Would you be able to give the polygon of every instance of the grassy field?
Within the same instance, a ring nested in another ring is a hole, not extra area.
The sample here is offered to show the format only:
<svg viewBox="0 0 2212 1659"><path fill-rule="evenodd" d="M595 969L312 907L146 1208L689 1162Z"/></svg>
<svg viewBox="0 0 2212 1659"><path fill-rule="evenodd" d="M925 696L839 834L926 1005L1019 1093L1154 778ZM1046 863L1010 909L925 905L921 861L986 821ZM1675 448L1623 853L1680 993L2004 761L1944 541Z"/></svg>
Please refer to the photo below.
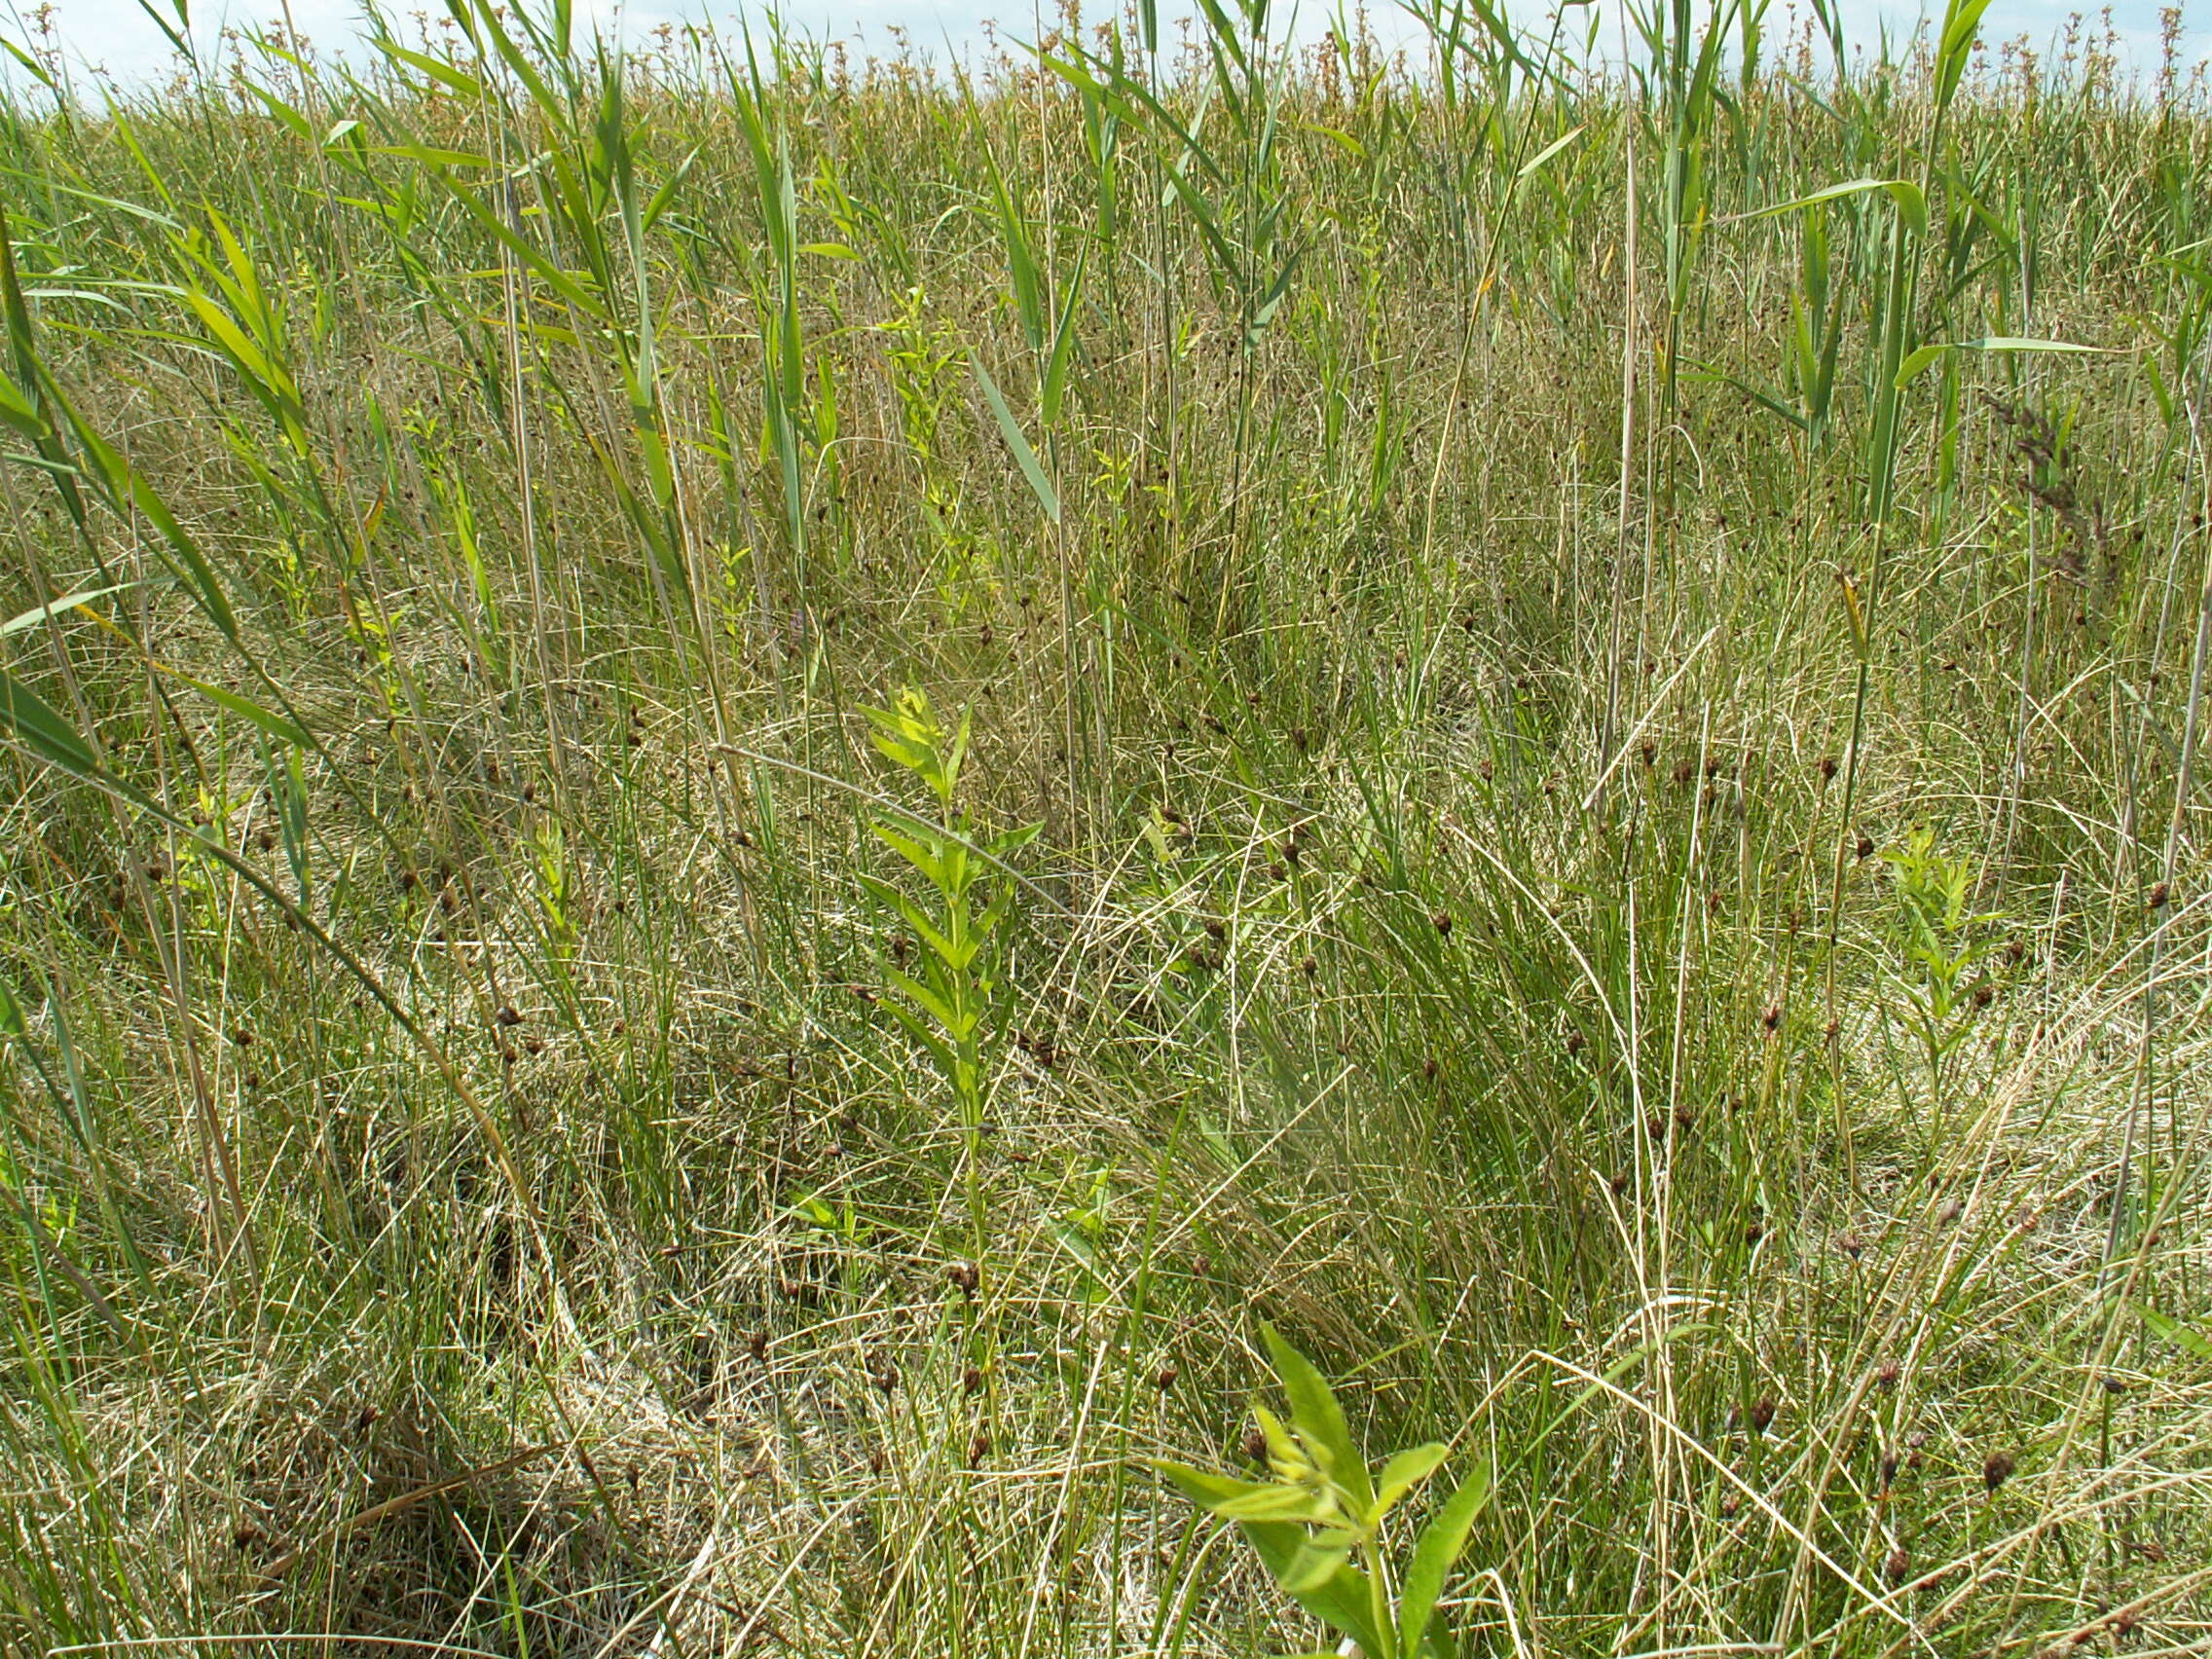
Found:
<svg viewBox="0 0 2212 1659"><path fill-rule="evenodd" d="M0 1650L10 1654L1235 1656L2185 1654L2212 1640L2212 1035L2202 738L2211 651L2212 90L2183 62L2122 74L2108 35L1985 48L1969 3L1889 56L1740 2L1509 18L1467 0L1400 56L1352 24L1285 45L1260 0L1178 26L1049 18L962 74L773 36L666 34L619 57L567 13L456 1L338 58L282 36L237 39L159 91L108 88L34 34L0 103ZM1434 1443L1442 1465L1373 1524L1343 1423L1367 1453Z"/></svg>

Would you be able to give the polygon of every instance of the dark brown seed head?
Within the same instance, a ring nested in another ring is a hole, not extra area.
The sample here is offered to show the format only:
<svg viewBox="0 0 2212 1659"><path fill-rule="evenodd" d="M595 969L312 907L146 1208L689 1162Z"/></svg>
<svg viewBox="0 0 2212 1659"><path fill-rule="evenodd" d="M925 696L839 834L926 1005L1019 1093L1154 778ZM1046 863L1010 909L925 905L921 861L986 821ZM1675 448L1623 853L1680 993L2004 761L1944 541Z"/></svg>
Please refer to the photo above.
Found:
<svg viewBox="0 0 2212 1659"><path fill-rule="evenodd" d="M1581 1031L1570 1031L1564 1042L1568 1054L1579 1053L1586 1045L1586 1038Z"/></svg>
<svg viewBox="0 0 2212 1659"><path fill-rule="evenodd" d="M1955 1196L1946 1199L1937 1209L1936 1219L1940 1225L1949 1225L1956 1222L1963 1211L1963 1201Z"/></svg>
<svg viewBox="0 0 2212 1659"><path fill-rule="evenodd" d="M964 1296L974 1297L979 1285L979 1271L974 1262L960 1261L948 1266L945 1271L946 1280L961 1290Z"/></svg>
<svg viewBox="0 0 2212 1659"><path fill-rule="evenodd" d="M1218 941L1225 939L1227 931L1226 924L1218 918L1208 917L1203 922L1203 929L1208 937Z"/></svg>
<svg viewBox="0 0 2212 1659"><path fill-rule="evenodd" d="M1302 959L1301 970L1306 977L1312 977L1317 974L1318 968L1317 959L1309 954Z"/></svg>
<svg viewBox="0 0 2212 1659"><path fill-rule="evenodd" d="M1874 1379L1877 1384L1886 1389L1894 1388L1899 1382L1901 1374L1901 1368L1899 1361L1894 1358L1884 1358L1878 1365Z"/></svg>
<svg viewBox="0 0 2212 1659"><path fill-rule="evenodd" d="M1901 1584L1908 1575L1910 1568L1909 1557L1900 1546L1892 1550L1885 1563L1885 1574L1892 1584Z"/></svg>
<svg viewBox="0 0 2212 1659"><path fill-rule="evenodd" d="M878 1447L871 1450L868 1460L871 1472L877 1475L883 1474L888 1466L888 1456L882 1448Z"/></svg>
<svg viewBox="0 0 2212 1659"><path fill-rule="evenodd" d="M1885 1451L1880 1461L1880 1476L1881 1486L1885 1491L1894 1484L1899 1465L1899 1458L1896 1449Z"/></svg>
<svg viewBox="0 0 2212 1659"><path fill-rule="evenodd" d="M1779 1004L1771 1004L1761 1015L1761 1023L1767 1031L1771 1032L1777 1029L1782 1019L1783 1012Z"/></svg>
<svg viewBox="0 0 2212 1659"><path fill-rule="evenodd" d="M2162 907L2168 903L2170 896L2170 884L2164 881L2158 881L2150 891L2147 902L2148 907L2155 910Z"/></svg>
<svg viewBox="0 0 2212 1659"><path fill-rule="evenodd" d="M1432 1056L1422 1060L1421 1074L1424 1080L1433 1082L1439 1073L1439 1062Z"/></svg>
<svg viewBox="0 0 2212 1659"><path fill-rule="evenodd" d="M1995 993L1994 988L1989 982L1983 981L1975 986L1972 994L1972 1005L1978 1010L1988 1008L1994 1000Z"/></svg>
<svg viewBox="0 0 2212 1659"><path fill-rule="evenodd" d="M981 1392L985 1384L984 1374L978 1367L971 1366L966 1369L963 1378L963 1391L971 1396Z"/></svg>
<svg viewBox="0 0 2212 1659"><path fill-rule="evenodd" d="M521 1022L522 1015L512 1006L502 1006L498 1012L496 1017L498 1024L504 1027L511 1027Z"/></svg>
<svg viewBox="0 0 2212 1659"><path fill-rule="evenodd" d="M1992 1493L1998 1490L2014 1472L2014 1460L2007 1454L2000 1452L1991 1455L1984 1462L1982 1473L1986 1489Z"/></svg>
<svg viewBox="0 0 2212 1659"><path fill-rule="evenodd" d="M1610 1179L1609 1184L1610 1189L1616 1196L1625 1193L1633 1179L1632 1172L1624 1169L1616 1172Z"/></svg>
<svg viewBox="0 0 2212 1659"><path fill-rule="evenodd" d="M1762 1396L1751 1406L1749 1419L1753 1432L1763 1434L1771 1424L1778 1409L1776 1401L1770 1396Z"/></svg>
<svg viewBox="0 0 2212 1659"><path fill-rule="evenodd" d="M991 1451L991 1444L988 1434L979 1432L974 1437L969 1449L969 1463L971 1467L979 1466L988 1456Z"/></svg>
<svg viewBox="0 0 2212 1659"><path fill-rule="evenodd" d="M1242 1450L1246 1457L1255 1462L1264 1461L1268 1454L1268 1443L1265 1433L1256 1426L1247 1432L1242 1444Z"/></svg>
<svg viewBox="0 0 2212 1659"><path fill-rule="evenodd" d="M751 1333L747 1340L748 1349L753 1359L759 1363L766 1364L768 1358L769 1335L764 1329L756 1329Z"/></svg>
<svg viewBox="0 0 2212 1659"><path fill-rule="evenodd" d="M1437 910L1431 917L1432 923L1441 936L1449 937L1453 926L1453 918L1449 911Z"/></svg>
<svg viewBox="0 0 2212 1659"><path fill-rule="evenodd" d="M1179 1376L1179 1368L1172 1364L1165 1364L1158 1371L1153 1380L1156 1387L1164 1392L1173 1387Z"/></svg>
<svg viewBox="0 0 2212 1659"><path fill-rule="evenodd" d="M1830 756L1823 757L1819 764L1819 773L1824 782L1831 781L1836 775L1839 769L1839 763L1835 756Z"/></svg>
<svg viewBox="0 0 2212 1659"><path fill-rule="evenodd" d="M1864 1247L1863 1242L1856 1235L1846 1234L1836 1241L1839 1248L1854 1261L1860 1259Z"/></svg>
<svg viewBox="0 0 2212 1659"><path fill-rule="evenodd" d="M1872 838L1862 835L1856 842L1855 850L1858 860L1862 862L1875 852L1875 843Z"/></svg>
<svg viewBox="0 0 2212 1659"><path fill-rule="evenodd" d="M900 1379L896 1364L886 1356L879 1356L875 1361L870 1380L879 1390L888 1395L897 1388Z"/></svg>

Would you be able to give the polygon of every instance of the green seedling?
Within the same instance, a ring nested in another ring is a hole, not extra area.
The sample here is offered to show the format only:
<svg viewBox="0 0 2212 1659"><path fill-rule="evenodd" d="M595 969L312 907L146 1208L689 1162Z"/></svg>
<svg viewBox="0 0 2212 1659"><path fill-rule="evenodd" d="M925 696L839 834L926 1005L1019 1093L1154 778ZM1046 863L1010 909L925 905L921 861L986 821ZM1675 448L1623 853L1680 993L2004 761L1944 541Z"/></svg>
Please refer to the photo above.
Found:
<svg viewBox="0 0 2212 1659"><path fill-rule="evenodd" d="M1274 1370L1290 1403L1288 1423L1264 1407L1254 1408L1272 1480L1256 1482L1209 1473L1172 1460L1155 1459L1151 1464L1196 1503L1219 1519L1236 1522L1282 1592L1372 1659L1438 1659L1456 1650L1444 1629L1432 1623L1438 1598L1493 1491L1491 1464L1480 1462L1418 1533L1403 1560L1394 1559L1386 1522L1396 1506L1421 1490L1448 1458L1448 1448L1435 1442L1397 1453L1371 1472L1352 1440L1341 1407L1321 1374L1271 1327L1262 1327Z"/></svg>
<svg viewBox="0 0 2212 1659"><path fill-rule="evenodd" d="M909 928L921 947L914 971L890 970L884 1006L929 1056L955 1102L967 1155L972 1214L978 1253L984 1230L977 1153L984 1120L989 1062L1001 1026L994 944L1012 909L1015 888L1005 861L1038 834L1036 824L977 840L975 825L953 805L972 732L967 714L950 729L940 719L924 691L903 690L890 710L866 710L879 753L926 785L938 808L934 819L899 812L878 814L871 830L929 888L927 906L892 882L864 874L866 890Z"/></svg>

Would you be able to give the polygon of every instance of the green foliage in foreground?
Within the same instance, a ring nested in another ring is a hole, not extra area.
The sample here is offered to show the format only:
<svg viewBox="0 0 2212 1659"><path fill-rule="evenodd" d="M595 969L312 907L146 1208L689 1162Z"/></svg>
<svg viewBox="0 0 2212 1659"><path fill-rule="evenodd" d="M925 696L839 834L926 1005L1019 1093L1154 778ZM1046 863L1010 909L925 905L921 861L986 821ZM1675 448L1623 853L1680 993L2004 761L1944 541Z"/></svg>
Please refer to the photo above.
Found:
<svg viewBox="0 0 2212 1659"><path fill-rule="evenodd" d="M1487 1466L1446 1499L1416 1540L1402 1574L1392 1573L1382 1552L1382 1524L1396 1505L1420 1488L1448 1456L1447 1448L1435 1442L1396 1454L1372 1473L1351 1440L1342 1410L1323 1378L1272 1329L1264 1329L1275 1370L1293 1405L1288 1428L1263 1407L1255 1408L1272 1483L1254 1483L1216 1475L1166 1459L1154 1465L1188 1495L1220 1519L1235 1520L1283 1591L1331 1629L1381 1659L1447 1652L1443 1638L1429 1635L1436 1601L1492 1489Z"/></svg>
<svg viewBox="0 0 2212 1659"><path fill-rule="evenodd" d="M1445 6L1404 62L1350 28L1287 47L1257 3L1161 39L1146 11L949 75L783 39L672 35L625 58L551 9L456 5L342 61L249 38L158 92L113 94L34 35L0 110L0 1652L1082 1656L1759 1653L1865 1656L2189 1651L2212 1615L2204 693L2212 660L2206 454L2212 93L2176 64L2123 86L2104 41L1982 49L1972 2L1895 61L1739 3L1642 12L1634 73L1608 75L1591 22Z"/></svg>

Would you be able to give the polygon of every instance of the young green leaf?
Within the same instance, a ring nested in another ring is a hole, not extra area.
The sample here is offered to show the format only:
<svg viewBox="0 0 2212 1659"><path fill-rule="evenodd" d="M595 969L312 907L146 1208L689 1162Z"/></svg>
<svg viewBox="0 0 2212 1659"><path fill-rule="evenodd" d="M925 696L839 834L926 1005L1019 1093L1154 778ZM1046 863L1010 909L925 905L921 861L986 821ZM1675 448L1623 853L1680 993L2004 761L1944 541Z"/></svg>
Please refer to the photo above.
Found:
<svg viewBox="0 0 2212 1659"><path fill-rule="evenodd" d="M0 669L0 725L12 730L34 755L70 772L85 776L97 770L97 759L92 750L62 716L19 680Z"/></svg>
<svg viewBox="0 0 2212 1659"><path fill-rule="evenodd" d="M1146 1460L1147 1465L1174 1485L1192 1501L1211 1513L1216 1511L1218 1505L1265 1489L1261 1483L1249 1482L1201 1470L1174 1460L1155 1458Z"/></svg>
<svg viewBox="0 0 2212 1659"><path fill-rule="evenodd" d="M1387 1653L1384 1635L1374 1625L1372 1613L1374 1587L1367 1573L1346 1564L1316 1587L1291 1589L1284 1579L1308 1539L1304 1528L1290 1522L1246 1522L1242 1530L1272 1577L1306 1610L1355 1641L1367 1656Z"/></svg>
<svg viewBox="0 0 2212 1659"><path fill-rule="evenodd" d="M250 721L272 735L302 748L313 747L313 741L305 730L291 720L243 696L171 669L167 671L226 710Z"/></svg>
<svg viewBox="0 0 2212 1659"><path fill-rule="evenodd" d="M1833 185L1793 200L1731 216L1731 221L1764 218L1878 190L1889 194L1905 225L1917 236L1925 236L1928 228L1928 216L1925 196L1918 185L1909 180L1867 177Z"/></svg>
<svg viewBox="0 0 2212 1659"><path fill-rule="evenodd" d="M1285 1592L1295 1597L1319 1592L1346 1567L1349 1542L1309 1539L1301 1544L1278 1575L1278 1583Z"/></svg>
<svg viewBox="0 0 2212 1659"><path fill-rule="evenodd" d="M2199 1359L2212 1360L2212 1341L2191 1326L2145 1307L2137 1306L2134 1310L2156 1337L2173 1344Z"/></svg>
<svg viewBox="0 0 2212 1659"><path fill-rule="evenodd" d="M1074 325L1088 259L1088 249L1087 245L1079 254L1065 292L1060 299L1054 333L1041 388L1041 418L1049 429L1058 421L1069 368L1073 357L1076 336Z"/></svg>
<svg viewBox="0 0 2212 1659"><path fill-rule="evenodd" d="M1447 1577L1464 1549L1473 1525L1493 1493L1493 1468L1487 1457L1473 1470L1425 1528L1417 1542L1399 1596L1399 1651L1409 1659L1418 1659L1433 1609Z"/></svg>
<svg viewBox="0 0 2212 1659"><path fill-rule="evenodd" d="M42 624L50 616L57 616L68 610L89 606L96 601L166 578L149 577L136 580L77 590L46 604L35 607L0 624L1 639Z"/></svg>
<svg viewBox="0 0 2212 1659"><path fill-rule="evenodd" d="M1302 1485L1272 1484L1260 1486L1250 1492L1215 1504L1212 1510L1223 1519L1242 1521L1288 1521L1319 1526L1343 1519L1331 1498L1320 1491Z"/></svg>
<svg viewBox="0 0 2212 1659"><path fill-rule="evenodd" d="M1905 357L1896 376L1895 385L1900 390L1945 355L1960 351L2013 353L2022 352L2047 352L2092 354L2107 354L2106 350L2069 342L2032 338L1989 337L1971 341L1923 345Z"/></svg>
<svg viewBox="0 0 2212 1659"><path fill-rule="evenodd" d="M1940 36L1937 56L1937 102L1946 106L1954 96L1972 55L1979 23L1991 0L1950 0Z"/></svg>
<svg viewBox="0 0 2212 1659"><path fill-rule="evenodd" d="M971 364L1002 433L1048 520L1057 526L1061 516L1061 506L1056 492L1037 457L1009 409L997 386L977 358L971 354Z"/></svg>
<svg viewBox="0 0 2212 1659"><path fill-rule="evenodd" d="M385 54L399 62L415 69L472 102L483 100L486 89L475 77L437 57L401 47L387 38L376 43Z"/></svg>
<svg viewBox="0 0 2212 1659"><path fill-rule="evenodd" d="M1546 146L1522 166L1516 173L1516 181L1524 179L1538 170L1579 137L1586 129L1586 123L1575 127Z"/></svg>
<svg viewBox="0 0 2212 1659"><path fill-rule="evenodd" d="M1442 1444L1433 1443L1396 1454L1386 1462L1377 1478L1377 1494L1369 1516L1369 1525L1380 1521L1396 1502L1427 1479L1448 1456L1448 1449Z"/></svg>
<svg viewBox="0 0 2212 1659"><path fill-rule="evenodd" d="M1343 1412L1322 1375L1272 1327L1263 1323L1262 1330L1275 1372L1290 1399L1294 1423L1310 1448L1326 1453L1334 1466L1327 1471L1363 1511L1373 1504L1375 1495L1367 1470L1351 1439Z"/></svg>

